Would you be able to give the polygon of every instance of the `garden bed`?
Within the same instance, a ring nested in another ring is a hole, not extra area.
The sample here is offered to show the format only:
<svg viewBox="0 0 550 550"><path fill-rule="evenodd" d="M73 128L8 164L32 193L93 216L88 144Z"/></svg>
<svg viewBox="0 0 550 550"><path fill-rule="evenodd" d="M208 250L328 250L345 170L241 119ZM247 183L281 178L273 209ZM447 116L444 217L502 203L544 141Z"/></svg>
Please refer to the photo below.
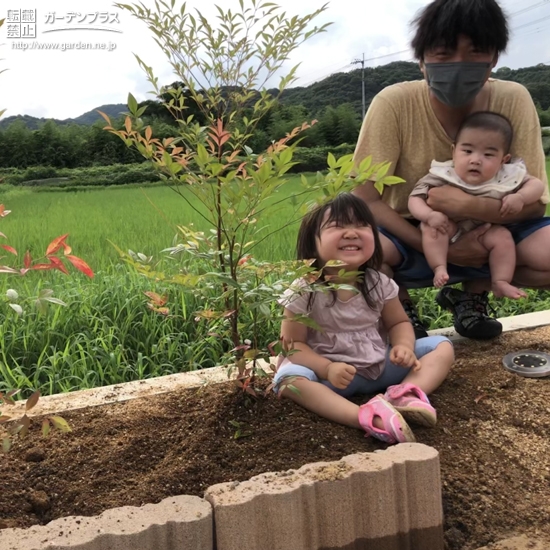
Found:
<svg viewBox="0 0 550 550"><path fill-rule="evenodd" d="M366 438L358 431L322 420L289 402L277 400L274 396L257 400L239 392L231 383L214 384L152 397L64 413L74 431L68 434L53 434L46 440L37 434L14 445L14 449L0 460L0 527L26 527L69 515L93 516L113 507L159 502L168 496L185 494L202 496L207 486L228 481L243 481L262 472L295 469L310 462L338 460L345 455L385 448L381 442ZM550 426L550 380L525 379L509 373L500 364L507 352L528 348L550 352L550 327L510 332L491 342L457 342L457 361L450 377L432 398L440 417L435 429L414 429L419 442L435 447L440 453L446 542L448 549L473 549L515 534L539 532L550 536L550 442L547 436Z"/></svg>

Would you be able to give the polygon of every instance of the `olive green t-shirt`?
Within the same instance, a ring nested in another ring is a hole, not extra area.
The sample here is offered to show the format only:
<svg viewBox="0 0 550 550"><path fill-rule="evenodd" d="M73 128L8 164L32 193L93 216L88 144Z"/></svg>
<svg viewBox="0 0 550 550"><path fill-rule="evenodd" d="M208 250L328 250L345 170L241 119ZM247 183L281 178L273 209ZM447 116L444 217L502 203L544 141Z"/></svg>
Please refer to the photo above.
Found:
<svg viewBox="0 0 550 550"><path fill-rule="evenodd" d="M408 197L415 184L429 172L432 160L445 161L450 159L452 142L436 117L429 100L429 88L424 80L396 84L388 87L375 96L364 119L353 159L358 163L368 155L372 156L373 163L389 161L391 165L388 175L395 175L404 179L405 183L385 187L382 200L404 217L411 217L408 208ZM490 93L489 110L507 116L515 132L511 150L512 157L523 158L529 174L547 183L544 152L542 146L541 131L537 112L528 90L523 86L514 82L489 79ZM547 204L550 199L547 186L540 202Z"/></svg>

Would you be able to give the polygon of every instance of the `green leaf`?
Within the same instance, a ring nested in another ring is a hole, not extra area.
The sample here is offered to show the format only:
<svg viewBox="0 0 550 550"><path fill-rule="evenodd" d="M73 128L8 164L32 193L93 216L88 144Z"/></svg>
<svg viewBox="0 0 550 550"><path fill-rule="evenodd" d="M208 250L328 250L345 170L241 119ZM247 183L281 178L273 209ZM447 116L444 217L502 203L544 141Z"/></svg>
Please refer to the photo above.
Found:
<svg viewBox="0 0 550 550"><path fill-rule="evenodd" d="M128 106L130 113L134 115L135 116L140 116L137 114L138 106L137 101L134 96L130 93L128 95Z"/></svg>
<svg viewBox="0 0 550 550"><path fill-rule="evenodd" d="M46 438L49 434L51 430L51 426L50 422L47 418L42 421L42 435Z"/></svg>
<svg viewBox="0 0 550 550"><path fill-rule="evenodd" d="M67 304L60 299L52 297L48 297L43 299L44 301L52 303L63 306L67 307Z"/></svg>
<svg viewBox="0 0 550 550"><path fill-rule="evenodd" d="M386 176L380 180L383 185L393 185L406 182L405 181L405 180L397 176Z"/></svg>
<svg viewBox="0 0 550 550"><path fill-rule="evenodd" d="M72 430L67 421L63 418L59 416L53 416L49 417L49 419L52 423L55 428L63 432L68 432L72 431Z"/></svg>
<svg viewBox="0 0 550 550"><path fill-rule="evenodd" d="M12 444L11 438L7 437L4 437L2 441L2 449L3 453L8 453L11 448Z"/></svg>

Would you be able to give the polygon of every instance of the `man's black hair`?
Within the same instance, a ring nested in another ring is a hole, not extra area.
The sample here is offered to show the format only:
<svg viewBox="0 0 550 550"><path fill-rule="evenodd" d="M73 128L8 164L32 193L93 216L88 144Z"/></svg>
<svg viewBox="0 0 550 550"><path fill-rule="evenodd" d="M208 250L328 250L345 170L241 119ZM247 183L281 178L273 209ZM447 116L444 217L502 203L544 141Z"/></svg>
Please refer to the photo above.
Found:
<svg viewBox="0 0 550 550"><path fill-rule="evenodd" d="M419 13L412 23L416 28L416 33L411 43L415 56L419 60L423 60L425 53L434 48L443 46L452 50L456 49L459 35L467 35L472 41L474 46L485 53L494 50L500 54L506 50L509 37L509 31L506 17L498 3L494 0L434 0Z"/></svg>
<svg viewBox="0 0 550 550"><path fill-rule="evenodd" d="M510 150L513 138L513 129L510 120L501 114L489 111L480 111L470 115L464 120L457 133L456 141L458 144L461 132L467 129L479 129L496 132L502 136L504 143L504 153L508 154Z"/></svg>

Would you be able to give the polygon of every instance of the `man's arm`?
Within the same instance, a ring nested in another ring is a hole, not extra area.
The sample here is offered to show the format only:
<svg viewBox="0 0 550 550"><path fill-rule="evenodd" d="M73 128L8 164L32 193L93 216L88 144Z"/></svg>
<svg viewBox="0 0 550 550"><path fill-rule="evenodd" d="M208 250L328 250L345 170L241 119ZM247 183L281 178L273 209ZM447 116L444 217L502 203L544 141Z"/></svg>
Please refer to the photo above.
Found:
<svg viewBox="0 0 550 550"><path fill-rule="evenodd" d="M518 214L501 215L502 201L497 199L472 196L461 190L449 185L429 190L427 204L433 209L444 213L451 219L459 220L464 219L474 219L493 224L507 224L540 217L544 215L545 205L538 202L527 206Z"/></svg>
<svg viewBox="0 0 550 550"><path fill-rule="evenodd" d="M387 90L374 97L363 121L360 133L354 154L354 162L358 165L366 156L371 156L373 164L388 161L390 165L387 176L394 175L395 168L402 153L400 138L400 121L392 101L387 99ZM354 190L354 194L363 199L371 210L378 224L407 244L418 251L422 251L420 231L405 220L387 204L382 200L372 181L368 181Z"/></svg>
<svg viewBox="0 0 550 550"><path fill-rule="evenodd" d="M374 182L369 181L354 190L354 194L363 199L369 207L377 223L402 241L416 250L422 253L422 240L420 230L412 225L402 217L388 205L382 201L380 195L374 186Z"/></svg>

